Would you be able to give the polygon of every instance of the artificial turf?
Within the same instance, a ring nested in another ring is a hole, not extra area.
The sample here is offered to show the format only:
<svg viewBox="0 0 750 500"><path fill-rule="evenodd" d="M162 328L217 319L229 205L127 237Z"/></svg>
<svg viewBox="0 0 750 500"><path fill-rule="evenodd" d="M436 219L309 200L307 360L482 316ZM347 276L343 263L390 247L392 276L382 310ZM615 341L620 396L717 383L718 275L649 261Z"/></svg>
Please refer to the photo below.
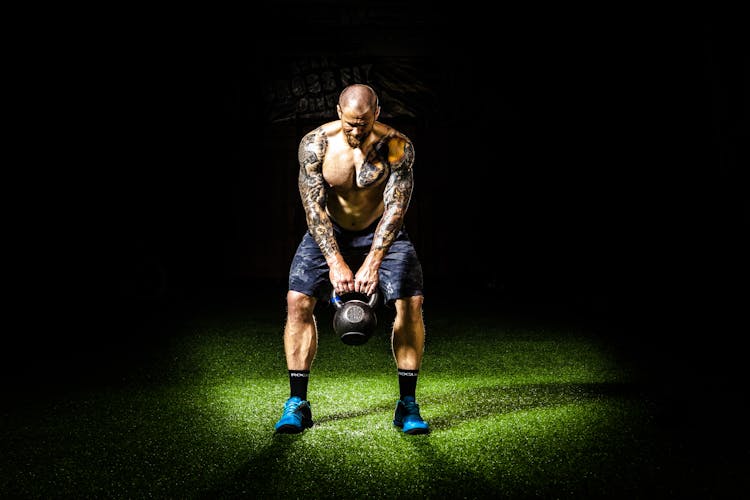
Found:
<svg viewBox="0 0 750 500"><path fill-rule="evenodd" d="M399 389L387 334L392 312L381 307L378 331L365 346L346 346L337 339L330 326L331 311L319 310L320 346L310 379L309 396L316 425L299 435L277 435L272 431L289 391L281 339L283 303L255 304L250 301L232 307L193 309L166 323L130 324L132 339L97 355L121 360L82 378L48 393L31 384L27 394L3 410L1 491L4 498L494 498L599 498L730 497L739 482L740 465L719 454L702 461L706 447L693 447L664 424L658 396L637 366L596 328L570 322L538 321L485 311L425 306L427 341L417 392L423 416L432 426L430 435L407 436L391 425Z"/></svg>

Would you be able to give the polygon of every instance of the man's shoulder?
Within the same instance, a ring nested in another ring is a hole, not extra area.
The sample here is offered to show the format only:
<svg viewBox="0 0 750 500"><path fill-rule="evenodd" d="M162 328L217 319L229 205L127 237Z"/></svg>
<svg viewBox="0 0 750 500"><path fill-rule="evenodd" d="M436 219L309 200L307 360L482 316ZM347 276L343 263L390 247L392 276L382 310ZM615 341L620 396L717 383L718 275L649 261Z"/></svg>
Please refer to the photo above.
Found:
<svg viewBox="0 0 750 500"><path fill-rule="evenodd" d="M413 149L413 145L411 139L403 133L392 127L387 125L383 125L383 128L379 131L381 138L379 142L387 147L389 160L393 161L397 161L397 158L402 156L406 148Z"/></svg>
<svg viewBox="0 0 750 500"><path fill-rule="evenodd" d="M405 142L412 142L405 134L400 131L389 125L384 124L381 122L376 122L375 130L382 139L380 140L386 141L395 140L396 142L400 141Z"/></svg>
<svg viewBox="0 0 750 500"><path fill-rule="evenodd" d="M340 129L340 121L332 121L323 124L307 132L302 138L323 137L329 137L337 133Z"/></svg>
<svg viewBox="0 0 750 500"><path fill-rule="evenodd" d="M379 142L384 148L383 154L387 154L388 162L392 165L402 164L407 166L411 164L411 160L413 160L413 145L410 139L404 134L392 127L384 125L379 132L382 134Z"/></svg>

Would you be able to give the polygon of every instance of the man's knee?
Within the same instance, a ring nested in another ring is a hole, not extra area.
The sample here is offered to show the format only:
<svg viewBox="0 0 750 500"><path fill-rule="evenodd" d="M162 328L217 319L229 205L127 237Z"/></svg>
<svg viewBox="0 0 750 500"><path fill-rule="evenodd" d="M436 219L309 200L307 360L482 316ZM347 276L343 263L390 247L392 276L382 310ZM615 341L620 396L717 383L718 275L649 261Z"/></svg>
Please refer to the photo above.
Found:
<svg viewBox="0 0 750 500"><path fill-rule="evenodd" d="M408 323L419 322L422 320L423 295L417 295L415 296L402 298L395 300L396 311L396 315L403 321Z"/></svg>
<svg viewBox="0 0 750 500"><path fill-rule="evenodd" d="M301 322L312 321L314 309L316 302L316 298L291 290L289 290L287 294L287 315L290 321Z"/></svg>

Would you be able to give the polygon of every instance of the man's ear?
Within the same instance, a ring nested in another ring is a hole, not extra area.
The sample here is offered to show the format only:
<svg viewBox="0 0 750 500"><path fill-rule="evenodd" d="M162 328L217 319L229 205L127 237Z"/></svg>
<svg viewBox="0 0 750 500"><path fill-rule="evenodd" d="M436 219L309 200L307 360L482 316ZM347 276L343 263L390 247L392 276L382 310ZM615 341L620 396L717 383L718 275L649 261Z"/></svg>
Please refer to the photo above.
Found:
<svg viewBox="0 0 750 500"><path fill-rule="evenodd" d="M336 107L338 117L341 119L342 115L342 111L341 110L340 105L337 104Z"/></svg>
<svg viewBox="0 0 750 500"><path fill-rule="evenodd" d="M377 120L379 116L381 109L381 108L382 107L378 106L375 113L375 120Z"/></svg>

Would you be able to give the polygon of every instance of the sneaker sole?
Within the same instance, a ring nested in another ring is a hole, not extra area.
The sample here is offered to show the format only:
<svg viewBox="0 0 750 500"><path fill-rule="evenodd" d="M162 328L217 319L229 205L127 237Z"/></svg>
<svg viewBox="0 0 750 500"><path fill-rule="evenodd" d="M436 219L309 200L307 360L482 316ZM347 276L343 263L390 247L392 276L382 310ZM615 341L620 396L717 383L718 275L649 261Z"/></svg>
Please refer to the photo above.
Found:
<svg viewBox="0 0 750 500"><path fill-rule="evenodd" d="M275 430L276 433L285 434L295 434L300 433L309 428L313 426L313 422L303 422L302 427L298 427L290 424L286 424L281 426Z"/></svg>
<svg viewBox="0 0 750 500"><path fill-rule="evenodd" d="M407 434L412 435L429 434L430 430L429 428L414 428L403 432Z"/></svg>
<svg viewBox="0 0 750 500"><path fill-rule="evenodd" d="M394 426L402 430L403 433L411 435L426 434L430 433L430 428L415 428L408 430L403 430L403 423L397 422L398 421L393 421Z"/></svg>

